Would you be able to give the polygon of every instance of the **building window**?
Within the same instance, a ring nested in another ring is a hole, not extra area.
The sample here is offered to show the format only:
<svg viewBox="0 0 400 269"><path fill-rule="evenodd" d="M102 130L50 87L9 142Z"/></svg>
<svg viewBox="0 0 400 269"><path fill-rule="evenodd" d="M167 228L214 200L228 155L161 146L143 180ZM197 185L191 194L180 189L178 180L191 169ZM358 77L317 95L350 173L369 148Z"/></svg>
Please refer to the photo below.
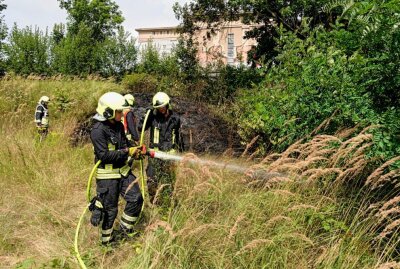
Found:
<svg viewBox="0 0 400 269"><path fill-rule="evenodd" d="M155 31L154 32L153 30L152 35L155 35Z"/></svg>
<svg viewBox="0 0 400 269"><path fill-rule="evenodd" d="M233 33L229 33L227 37L227 63L229 64L233 64L234 62L234 35Z"/></svg>

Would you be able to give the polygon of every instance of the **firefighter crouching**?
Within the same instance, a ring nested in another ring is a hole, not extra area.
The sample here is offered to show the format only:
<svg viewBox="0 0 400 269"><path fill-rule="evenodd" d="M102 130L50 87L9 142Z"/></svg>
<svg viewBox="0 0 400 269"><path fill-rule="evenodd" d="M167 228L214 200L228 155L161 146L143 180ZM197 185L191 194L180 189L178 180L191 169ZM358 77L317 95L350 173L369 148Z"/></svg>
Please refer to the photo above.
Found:
<svg viewBox="0 0 400 269"><path fill-rule="evenodd" d="M127 108L126 99L121 95L114 92L108 92L101 96L98 102L97 113L94 117L95 122L90 136L94 147L95 161L102 160L96 172L96 188L97 196L92 200L91 207L92 215L91 222L95 227L102 223L101 232L101 240L102 244L108 244L116 239L116 235L120 235L123 239L133 233L133 227L141 211L143 200L138 183L133 181L137 178L132 174L130 166L127 163L128 157L139 158L141 153L139 147L128 147L128 143L121 120L123 114L123 110ZM120 226L118 232L113 231L113 225L118 213L118 201L120 194L126 201L126 205L120 221Z"/></svg>
<svg viewBox="0 0 400 269"><path fill-rule="evenodd" d="M183 151L183 141L180 133L181 121L179 116L172 110L169 96L163 92L158 92L153 96L152 105L153 108L149 115L146 126L143 126L144 122L144 116L141 120L138 127L140 132L143 128L146 130L150 128L150 148L156 151L160 151L173 154L179 151ZM147 183L150 200L152 203L158 186L160 182L171 184L173 179L173 167L170 162L157 159L149 159L148 165L146 170L147 178Z"/></svg>

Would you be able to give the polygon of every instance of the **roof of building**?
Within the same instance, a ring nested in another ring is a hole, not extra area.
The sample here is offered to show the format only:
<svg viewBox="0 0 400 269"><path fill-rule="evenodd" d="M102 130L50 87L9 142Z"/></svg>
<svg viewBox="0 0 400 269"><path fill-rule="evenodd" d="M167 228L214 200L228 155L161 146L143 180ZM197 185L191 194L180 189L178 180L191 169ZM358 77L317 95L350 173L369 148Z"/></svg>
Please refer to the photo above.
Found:
<svg viewBox="0 0 400 269"><path fill-rule="evenodd" d="M255 23L249 24L244 24L239 21L228 21L223 23L218 27L222 28L241 27L256 27L261 25L263 24L253 24ZM135 31L139 32L148 31L167 30L176 30L180 27L178 26L168 26L166 27L152 27L140 28L136 28ZM207 30L207 24L201 23L199 23L200 30Z"/></svg>
<svg viewBox="0 0 400 269"><path fill-rule="evenodd" d="M167 27L159 27L143 28L136 28L135 31L145 31L160 30L174 30L178 28L178 26L171 26Z"/></svg>

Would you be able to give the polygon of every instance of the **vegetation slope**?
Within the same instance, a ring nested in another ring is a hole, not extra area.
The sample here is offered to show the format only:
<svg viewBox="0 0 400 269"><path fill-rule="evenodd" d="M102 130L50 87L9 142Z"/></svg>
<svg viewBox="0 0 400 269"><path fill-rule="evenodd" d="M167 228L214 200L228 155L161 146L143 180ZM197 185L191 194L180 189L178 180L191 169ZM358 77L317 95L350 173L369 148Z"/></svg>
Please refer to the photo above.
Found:
<svg viewBox="0 0 400 269"><path fill-rule="evenodd" d="M377 169L364 153L372 144L371 128L362 130L354 129L331 136L322 135L309 137L299 140L282 153L270 155L255 163L247 161L245 156L235 162L244 168L242 174L214 167L212 160L206 164L196 165L197 156L188 153L177 167L173 191L168 195L163 191L172 186L160 186L156 205L146 204L143 220L138 227L141 235L114 248L99 246L98 230L90 225L86 215L79 240L81 254L88 268L389 268L400 265L396 263L398 196L390 191L383 192L380 187L389 180L395 184L399 172L395 166L399 158L394 158ZM73 148L68 141L80 120L93 113L99 96L108 90L123 91L120 85L104 81L38 81L10 78L0 83L1 138L0 143L1 206L0 211L0 267L25 268L79 268L72 249L76 225L85 204L86 181L93 164L92 146L86 143ZM43 93L51 96L51 133L43 143L38 143L33 122L35 103ZM224 161L234 162L226 155Z"/></svg>

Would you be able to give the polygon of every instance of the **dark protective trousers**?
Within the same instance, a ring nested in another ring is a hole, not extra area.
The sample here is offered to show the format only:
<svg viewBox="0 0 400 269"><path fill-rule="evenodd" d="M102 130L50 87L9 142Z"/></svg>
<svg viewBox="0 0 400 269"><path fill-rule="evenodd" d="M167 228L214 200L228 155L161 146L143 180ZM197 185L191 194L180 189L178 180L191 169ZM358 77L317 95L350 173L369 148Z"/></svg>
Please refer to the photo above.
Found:
<svg viewBox="0 0 400 269"><path fill-rule="evenodd" d="M140 213L143 202L143 200L138 183L131 184L136 180L134 175L130 174L126 177L122 177L121 179L103 179L97 180L97 193L102 199L105 212L102 226L102 230L108 230L112 228L116 217L118 213L118 203L119 195L126 200L126 205L124 211L125 214L132 217L138 217Z"/></svg>

